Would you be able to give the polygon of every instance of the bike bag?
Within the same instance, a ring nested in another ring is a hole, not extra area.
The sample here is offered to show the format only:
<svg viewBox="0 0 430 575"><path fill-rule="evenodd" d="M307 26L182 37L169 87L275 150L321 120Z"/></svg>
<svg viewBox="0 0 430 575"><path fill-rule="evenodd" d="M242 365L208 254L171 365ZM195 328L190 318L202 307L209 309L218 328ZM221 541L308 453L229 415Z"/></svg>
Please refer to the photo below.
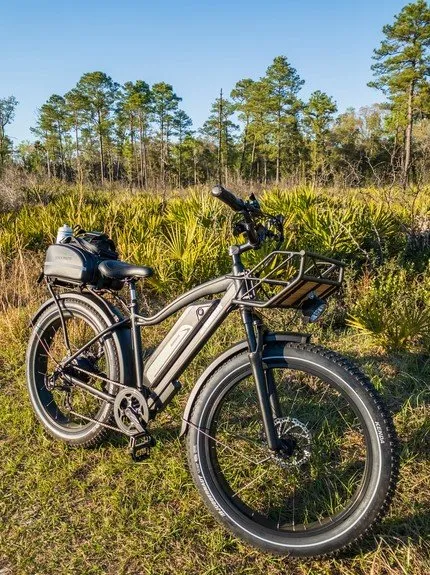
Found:
<svg viewBox="0 0 430 575"><path fill-rule="evenodd" d="M104 259L117 260L118 256L114 242L105 234L100 232L82 232L81 234L71 237L68 242L69 245L73 245L91 253L104 260Z"/></svg>
<svg viewBox="0 0 430 575"><path fill-rule="evenodd" d="M91 232L75 237L71 237L67 243L54 244L48 247L45 258L44 269L44 276L56 285L69 286L83 286L87 285L99 288L120 289L124 285L122 281L102 277L98 269L99 263L106 260L117 260L118 256L113 241L104 234L96 232Z"/></svg>

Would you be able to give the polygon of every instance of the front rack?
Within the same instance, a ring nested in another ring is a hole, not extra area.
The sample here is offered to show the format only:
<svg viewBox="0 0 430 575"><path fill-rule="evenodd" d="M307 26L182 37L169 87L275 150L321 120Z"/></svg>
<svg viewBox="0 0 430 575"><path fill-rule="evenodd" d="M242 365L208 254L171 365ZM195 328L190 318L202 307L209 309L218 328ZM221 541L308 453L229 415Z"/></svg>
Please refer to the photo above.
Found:
<svg viewBox="0 0 430 575"><path fill-rule="evenodd" d="M312 294L318 298L325 299L339 288L343 280L344 264L340 261L310 252L302 251L298 252L274 251L264 258L252 269L239 276L228 276L242 283L234 303L251 307L264 308L282 307L289 308L299 308L305 299Z"/></svg>

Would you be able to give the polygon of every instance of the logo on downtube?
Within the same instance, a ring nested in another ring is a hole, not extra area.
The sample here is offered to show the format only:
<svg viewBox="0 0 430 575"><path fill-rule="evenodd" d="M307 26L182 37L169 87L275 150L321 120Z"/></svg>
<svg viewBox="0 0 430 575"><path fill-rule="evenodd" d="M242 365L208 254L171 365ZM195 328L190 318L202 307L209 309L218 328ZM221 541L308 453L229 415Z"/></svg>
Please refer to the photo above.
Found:
<svg viewBox="0 0 430 575"><path fill-rule="evenodd" d="M192 331L193 327L192 325L183 325L171 339L161 351L158 356L148 368L146 374L150 381L155 379L156 375L167 362L181 343L188 335Z"/></svg>

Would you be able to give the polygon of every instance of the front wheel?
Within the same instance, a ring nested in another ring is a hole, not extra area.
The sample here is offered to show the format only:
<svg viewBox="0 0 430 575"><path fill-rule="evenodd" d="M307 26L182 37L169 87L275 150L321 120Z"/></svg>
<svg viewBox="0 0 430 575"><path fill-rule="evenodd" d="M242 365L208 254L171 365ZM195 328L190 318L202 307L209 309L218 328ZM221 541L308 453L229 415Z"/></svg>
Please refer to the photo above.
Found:
<svg viewBox="0 0 430 575"><path fill-rule="evenodd" d="M262 424L256 390L247 354L240 354L228 361L212 376L199 396L192 413L188 438L188 457L192 476L206 504L215 517L236 534L259 548L276 553L303 556L313 556L332 552L348 545L360 538L386 511L394 491L398 464L395 447L395 433L391 420L378 395L367 378L349 362L338 355L317 346L276 343L265 348L263 361L267 384L276 388L278 401L271 402L275 426L283 448L275 454L268 449Z"/></svg>

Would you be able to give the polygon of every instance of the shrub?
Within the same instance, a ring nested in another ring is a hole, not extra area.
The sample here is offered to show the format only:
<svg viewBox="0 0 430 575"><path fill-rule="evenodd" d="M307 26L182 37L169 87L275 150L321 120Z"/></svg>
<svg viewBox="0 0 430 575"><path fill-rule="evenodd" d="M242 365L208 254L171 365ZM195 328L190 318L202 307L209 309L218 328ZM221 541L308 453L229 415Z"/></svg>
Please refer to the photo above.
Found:
<svg viewBox="0 0 430 575"><path fill-rule="evenodd" d="M392 260L379 269L372 277L367 274L356 284L355 292L356 302L346 323L361 332L373 336L376 342L389 350L398 351L406 348L410 345L422 343L427 336L430 326L430 303L427 293L428 276L414 276L412 269L400 268L396 260Z"/></svg>

